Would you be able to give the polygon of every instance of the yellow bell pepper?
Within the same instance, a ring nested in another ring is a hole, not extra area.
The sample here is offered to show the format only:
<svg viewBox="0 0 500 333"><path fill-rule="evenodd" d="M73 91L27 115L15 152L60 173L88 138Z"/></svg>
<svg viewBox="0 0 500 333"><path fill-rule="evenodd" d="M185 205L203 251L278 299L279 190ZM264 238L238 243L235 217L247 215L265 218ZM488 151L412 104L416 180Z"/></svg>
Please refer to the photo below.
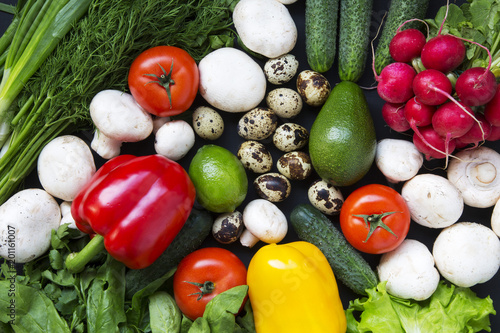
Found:
<svg viewBox="0 0 500 333"><path fill-rule="evenodd" d="M284 244L267 244L257 251L250 261L247 273L247 283L249 287L249 297L254 314L255 325L257 333L295 332L322 333L329 332L333 333L346 332L346 317L340 298L335 277L330 265L320 249L308 242L302 241L297 241Z"/></svg>

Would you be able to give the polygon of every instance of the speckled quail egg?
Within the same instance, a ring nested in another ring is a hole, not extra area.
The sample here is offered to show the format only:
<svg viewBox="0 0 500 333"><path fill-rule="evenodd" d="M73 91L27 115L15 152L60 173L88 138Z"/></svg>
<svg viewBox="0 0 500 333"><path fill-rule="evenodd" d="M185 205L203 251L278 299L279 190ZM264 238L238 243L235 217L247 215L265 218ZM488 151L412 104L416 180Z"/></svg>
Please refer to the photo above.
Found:
<svg viewBox="0 0 500 333"><path fill-rule="evenodd" d="M289 152L303 148L307 144L309 137L309 133L307 129L299 124L293 123L288 122L283 124L276 128L273 137L273 142L276 147L280 150L285 152Z"/></svg>
<svg viewBox="0 0 500 333"><path fill-rule="evenodd" d="M266 99L267 106L275 112L278 117L285 118L292 118L297 116L301 112L303 105L302 99L299 93L293 89L287 88L277 88L272 90L267 94Z"/></svg>
<svg viewBox="0 0 500 333"><path fill-rule="evenodd" d="M280 85L289 82L296 74L298 69L299 63L295 56L291 54L285 54L275 58L268 59L264 65L264 73L266 77L269 82L276 85Z"/></svg>
<svg viewBox="0 0 500 333"><path fill-rule="evenodd" d="M312 183L308 190L308 198L311 204L326 215L335 215L339 214L342 206L344 202L343 196L340 190L333 185L325 181L320 179Z"/></svg>
<svg viewBox="0 0 500 333"><path fill-rule="evenodd" d="M293 180L303 180L307 178L312 172L312 167L311 160L308 154L302 151L293 151L285 154L280 157L277 162L277 167L278 171L286 177Z"/></svg>
<svg viewBox="0 0 500 333"><path fill-rule="evenodd" d="M329 82L326 77L319 73L315 71L311 70L305 70L298 74L296 84L298 93L300 94L304 102L309 105L314 106L320 106L324 104L329 95L331 91L331 86Z"/></svg>
<svg viewBox="0 0 500 333"><path fill-rule="evenodd" d="M291 186L290 181L286 177L279 173L273 172L269 173L263 174L256 178L253 183L256 191L258 195L262 198L267 200L271 202L280 202L286 199L290 194L291 190Z"/></svg>
<svg viewBox="0 0 500 333"><path fill-rule="evenodd" d="M275 130L278 122L278 118L274 111L268 108L262 107L257 107L244 114L240 119L238 123L237 128L238 135L248 140L263 140L271 136Z"/></svg>
<svg viewBox="0 0 500 333"><path fill-rule="evenodd" d="M242 213L238 211L232 211L234 212L225 213L218 215L214 221L212 228L212 234L215 239L219 242L223 244L228 244L232 243L237 240L240 236L244 228L243 219Z"/></svg>
<svg viewBox="0 0 500 333"><path fill-rule="evenodd" d="M220 137L224 130L224 123L223 119L219 113L215 110L209 107L205 106L200 106L194 110L192 117L193 119L193 127L195 132L202 138L208 140L214 140Z"/></svg>
<svg viewBox="0 0 500 333"><path fill-rule="evenodd" d="M259 142L251 140L247 140L241 144L237 153L237 156L240 160L245 168L256 173L264 173L270 171L272 167L273 163L272 155L266 147L266 146Z"/></svg>

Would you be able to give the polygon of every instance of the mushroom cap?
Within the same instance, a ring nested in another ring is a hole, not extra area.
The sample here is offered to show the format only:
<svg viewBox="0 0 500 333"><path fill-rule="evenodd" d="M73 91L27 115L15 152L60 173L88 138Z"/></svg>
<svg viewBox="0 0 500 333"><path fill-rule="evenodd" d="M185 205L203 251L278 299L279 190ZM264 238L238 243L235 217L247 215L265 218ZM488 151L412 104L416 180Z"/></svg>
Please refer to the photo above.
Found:
<svg viewBox="0 0 500 333"><path fill-rule="evenodd" d="M463 150L455 154L456 158L451 160L447 170L447 177L461 192L463 197L464 203L469 206L479 208L487 208L493 206L500 198L500 154L494 150L485 146L481 146L474 149Z"/></svg>
<svg viewBox="0 0 500 333"><path fill-rule="evenodd" d="M90 115L96 127L109 138L125 142L137 142L145 139L153 132L153 120L151 114L144 110L135 100L132 95L121 91L108 89L101 91L94 96L90 104Z"/></svg>
<svg viewBox="0 0 500 333"><path fill-rule="evenodd" d="M377 145L375 160L375 162L380 171L382 172L389 182L396 183L410 179L416 175L420 169L423 163L423 156L412 142L400 139L391 139L387 138L379 141Z"/></svg>
<svg viewBox="0 0 500 333"><path fill-rule="evenodd" d="M464 204L460 191L446 178L435 174L420 174L405 182L402 188L401 193L409 208L412 220L421 225L431 228L443 228L451 225L459 219L463 212Z"/></svg>
<svg viewBox="0 0 500 333"><path fill-rule="evenodd" d="M426 245L416 240L410 239L405 239L396 249L390 252L383 254L377 267L378 274L381 281L387 281L386 287L388 292L395 296L407 299L424 300L430 297L436 289L440 280L440 276L438 271L434 265L434 258Z"/></svg>
<svg viewBox="0 0 500 333"><path fill-rule="evenodd" d="M166 157L172 160L177 161L184 157L194 145L195 141L195 133L192 127L185 120L173 120L165 123L159 128L155 135L155 142L154 146L157 153Z"/></svg>
<svg viewBox="0 0 500 333"><path fill-rule="evenodd" d="M434 260L439 271L444 278L458 286L463 287L470 287L479 283L483 283L491 279L497 272L500 267L500 241L497 235L489 228L481 224L472 222L459 222L447 228L443 229L434 242L433 251Z"/></svg>
<svg viewBox="0 0 500 333"><path fill-rule="evenodd" d="M18 192L8 199L5 203L0 206L0 256L8 260L15 260L16 263L25 263L37 258L44 254L50 248L51 234L52 230L59 227L61 219L61 214L59 205L55 199L48 193L44 190L36 188L30 188Z"/></svg>
<svg viewBox="0 0 500 333"><path fill-rule="evenodd" d="M243 212L243 221L246 229L253 235L265 243L276 243L281 241L286 236L288 229L287 217L284 214L276 205L269 201L264 199L254 199L247 204Z"/></svg>
<svg viewBox="0 0 500 333"><path fill-rule="evenodd" d="M88 182L95 172L96 168L93 156L90 148L83 140L78 137L71 135L64 135L51 140L42 150L37 161L37 169L39 180L44 190L53 196L60 199L68 201L72 201L84 185Z"/></svg>
<svg viewBox="0 0 500 333"><path fill-rule="evenodd" d="M224 47L211 52L202 59L199 63L200 80L199 91L202 97L212 106L223 111L232 112L243 112L248 111L256 107L265 98L267 83L265 75L260 65L247 54L243 51L230 47Z"/></svg>

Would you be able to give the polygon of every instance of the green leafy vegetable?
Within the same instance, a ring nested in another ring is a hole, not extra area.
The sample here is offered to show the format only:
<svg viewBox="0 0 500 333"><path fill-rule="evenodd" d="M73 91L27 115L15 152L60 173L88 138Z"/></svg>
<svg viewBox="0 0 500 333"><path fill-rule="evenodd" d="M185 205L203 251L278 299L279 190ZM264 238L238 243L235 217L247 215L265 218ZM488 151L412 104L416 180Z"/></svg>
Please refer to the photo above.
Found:
<svg viewBox="0 0 500 333"><path fill-rule="evenodd" d="M500 77L500 0L470 0L460 6L451 3L446 16L446 6L441 7L434 19L427 19L430 29L430 37L437 35L443 21L446 17L441 34L451 34L458 37L478 43L489 49L492 57L491 69L497 78ZM459 70L464 70L473 67L487 67L489 62L489 58L486 50L475 44L466 42L467 52L467 60L460 66Z"/></svg>
<svg viewBox="0 0 500 333"><path fill-rule="evenodd" d="M182 318L182 314L173 297L168 293L164 291L158 291L149 297L149 302L150 324L152 333L175 332L179 332L180 330Z"/></svg>
<svg viewBox="0 0 500 333"><path fill-rule="evenodd" d="M368 289L368 297L350 301L346 314L348 327L347 332L389 332L393 333L416 332L439 332L445 326L448 331L456 333L465 332L478 332L482 330L490 331L490 325L489 314L496 314L491 297L480 298L468 288L461 288L441 281L435 293L426 301L417 301L401 299L388 294L385 287L385 282L381 282L376 288Z"/></svg>

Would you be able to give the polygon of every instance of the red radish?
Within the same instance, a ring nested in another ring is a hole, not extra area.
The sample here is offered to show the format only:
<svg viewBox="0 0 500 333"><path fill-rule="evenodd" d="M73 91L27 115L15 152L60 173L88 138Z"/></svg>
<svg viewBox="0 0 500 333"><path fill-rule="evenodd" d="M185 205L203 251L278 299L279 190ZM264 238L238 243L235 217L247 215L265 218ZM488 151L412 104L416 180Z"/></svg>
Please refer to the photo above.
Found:
<svg viewBox="0 0 500 333"><path fill-rule="evenodd" d="M421 58L423 66L427 69L434 69L443 72L448 72L454 70L465 60L466 48L462 40L452 35L446 34L448 35L438 35L430 39L424 46L421 53Z"/></svg>
<svg viewBox="0 0 500 333"><path fill-rule="evenodd" d="M491 126L491 132L489 136L487 138L488 141L495 141L500 140L500 126Z"/></svg>
<svg viewBox="0 0 500 333"><path fill-rule="evenodd" d="M488 69L481 67L473 67L466 70L461 74L459 76L456 82L455 90L459 99L465 104L469 106L477 106L486 104L494 97L497 86L495 75Z"/></svg>
<svg viewBox="0 0 500 333"><path fill-rule="evenodd" d="M434 69L426 69L426 70L419 72L415 77L413 81L413 90L418 99L423 103L429 105L439 105L447 101L453 89L452 85L448 77L443 73Z"/></svg>
<svg viewBox="0 0 500 333"><path fill-rule="evenodd" d="M486 105L484 109L484 115L485 117L492 126L500 126L500 85L497 85L496 92L493 98Z"/></svg>
<svg viewBox="0 0 500 333"><path fill-rule="evenodd" d="M404 114L406 119L414 131L418 131L417 126L425 126L430 125L432 121L432 117L437 107L425 104L424 104L416 97L412 97L406 104L404 110Z"/></svg>
<svg viewBox="0 0 500 333"><path fill-rule="evenodd" d="M492 126L485 118L482 114L477 114L476 117L479 122L474 122L472 128L463 135L457 138L457 143L464 144L474 144L474 146L478 146L480 142L487 140L492 130Z"/></svg>
<svg viewBox="0 0 500 333"><path fill-rule="evenodd" d="M395 61L407 63L420 56L421 51L426 42L426 37L420 30L416 29L408 29L397 32L391 40L389 47L389 51L391 56Z"/></svg>
<svg viewBox="0 0 500 333"><path fill-rule="evenodd" d="M392 103L404 103L414 96L412 85L413 80L416 74L415 70L408 64L399 62L395 62L388 65L381 71L380 75L376 75L375 77L378 83L377 87L377 91L379 95L384 101Z"/></svg>
<svg viewBox="0 0 500 333"><path fill-rule="evenodd" d="M418 150L424 154L427 160L434 158L439 159L448 157L454 151L456 147L455 140L451 140L446 144L445 139L436 132L431 125L420 128L419 133L415 132L413 136L413 142Z"/></svg>
<svg viewBox="0 0 500 333"><path fill-rule="evenodd" d="M445 137L445 142L446 144L451 140L462 136L469 131L477 120L473 115L473 111L469 107L465 106L459 102L450 101L438 107L432 118L432 125L435 131L441 136ZM461 108L458 104L461 104Z"/></svg>
<svg viewBox="0 0 500 333"><path fill-rule="evenodd" d="M404 111L405 103L392 103L386 102L383 106L381 112L383 118L389 127L395 131L400 132L404 132L410 129L410 126L404 115Z"/></svg>

